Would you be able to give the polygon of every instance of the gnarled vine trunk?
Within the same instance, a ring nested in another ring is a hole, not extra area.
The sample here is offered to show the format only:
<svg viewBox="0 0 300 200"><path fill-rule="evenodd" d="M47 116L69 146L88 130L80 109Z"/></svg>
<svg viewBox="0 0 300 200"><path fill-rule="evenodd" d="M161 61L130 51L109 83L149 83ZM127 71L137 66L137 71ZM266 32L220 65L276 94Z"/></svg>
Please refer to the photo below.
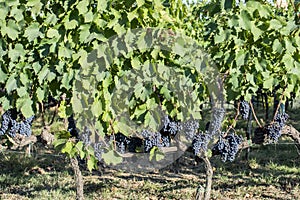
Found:
<svg viewBox="0 0 300 200"><path fill-rule="evenodd" d="M79 167L77 158L75 157L70 159L72 167L73 168L76 182L76 199L79 200L84 200L83 185L84 185L83 180L82 174Z"/></svg>
<svg viewBox="0 0 300 200"><path fill-rule="evenodd" d="M206 181L205 188L203 191L203 187L199 186L197 190L196 196L196 200L209 200L211 195L212 180L213 176L213 169L211 165L211 163L207 155L204 156L200 158L205 162L206 176Z"/></svg>

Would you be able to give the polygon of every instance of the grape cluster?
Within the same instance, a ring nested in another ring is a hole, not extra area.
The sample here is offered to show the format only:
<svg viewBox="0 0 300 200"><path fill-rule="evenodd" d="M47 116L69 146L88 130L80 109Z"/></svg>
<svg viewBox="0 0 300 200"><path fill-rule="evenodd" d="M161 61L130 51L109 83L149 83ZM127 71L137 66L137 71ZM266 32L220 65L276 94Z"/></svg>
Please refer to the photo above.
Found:
<svg viewBox="0 0 300 200"><path fill-rule="evenodd" d="M278 124L281 128L282 129L285 125L289 117L290 116L286 113L278 113L275 117L274 121L277 123L278 123Z"/></svg>
<svg viewBox="0 0 300 200"><path fill-rule="evenodd" d="M149 152L150 152L152 148L156 146L157 147L169 147L170 145L170 138L168 136L164 136L159 132L154 132L154 133L148 130L143 130L141 134L144 138L144 152L148 153Z"/></svg>
<svg viewBox="0 0 300 200"><path fill-rule="evenodd" d="M95 156L98 160L99 161L103 160L102 159L102 155L104 152L104 148L103 150L104 144L104 143L100 141L101 142L95 143L94 148L95 152Z"/></svg>
<svg viewBox="0 0 300 200"><path fill-rule="evenodd" d="M169 116L166 115L163 120L163 126L160 132L160 133L164 135L168 135L175 136L181 128L180 124L179 122L171 121Z"/></svg>
<svg viewBox="0 0 300 200"><path fill-rule="evenodd" d="M187 138L187 139L192 141L194 138L199 128L199 122L195 120L191 120L184 122L182 125L182 129L185 134Z"/></svg>
<svg viewBox="0 0 300 200"><path fill-rule="evenodd" d="M274 122L270 124L265 127L266 131L267 134L269 139L274 142L278 142L279 137L281 136L281 132L286 123L287 120L289 116L285 113L277 113L277 114L274 119Z"/></svg>
<svg viewBox="0 0 300 200"><path fill-rule="evenodd" d="M214 155L221 155L221 160L224 162L228 161L232 162L235 158L236 154L237 154L239 145L241 144L243 140L242 136L237 135L233 133L230 134L228 134L224 139L221 135L218 141L214 146L212 150Z"/></svg>
<svg viewBox="0 0 300 200"><path fill-rule="evenodd" d="M223 108L214 108L212 111L212 119L209 125L209 129L208 129L211 135L214 135L218 133L221 128L223 119L225 115L225 109Z"/></svg>
<svg viewBox="0 0 300 200"><path fill-rule="evenodd" d="M31 129L32 123L34 119L34 116L32 116L20 122L17 121L18 113L16 110L17 109L9 109L11 110L7 110L2 116L2 120L1 124L0 135L8 134L11 137L15 137L17 133L29 137L32 133Z"/></svg>
<svg viewBox="0 0 300 200"><path fill-rule="evenodd" d="M239 111L242 116L242 117L244 120L248 119L249 114L250 110L250 106L248 102L244 100L240 101Z"/></svg>
<svg viewBox="0 0 300 200"><path fill-rule="evenodd" d="M192 143L192 146L194 153L196 156L201 156L199 155L203 152L205 152L207 151L207 147L209 142L211 139L211 135L209 135L207 131L203 132L202 132L194 136Z"/></svg>

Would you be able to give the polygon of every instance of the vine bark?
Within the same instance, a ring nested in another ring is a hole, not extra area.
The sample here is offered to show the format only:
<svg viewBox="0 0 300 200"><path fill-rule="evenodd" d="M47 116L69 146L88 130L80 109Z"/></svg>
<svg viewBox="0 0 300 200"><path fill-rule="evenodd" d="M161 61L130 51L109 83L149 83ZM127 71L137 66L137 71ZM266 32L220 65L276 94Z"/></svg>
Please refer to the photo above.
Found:
<svg viewBox="0 0 300 200"><path fill-rule="evenodd" d="M74 158L70 158L71 164L74 171L75 178L76 182L76 199L79 200L84 200L83 186L84 184L82 174L79 167L77 158L75 156Z"/></svg>

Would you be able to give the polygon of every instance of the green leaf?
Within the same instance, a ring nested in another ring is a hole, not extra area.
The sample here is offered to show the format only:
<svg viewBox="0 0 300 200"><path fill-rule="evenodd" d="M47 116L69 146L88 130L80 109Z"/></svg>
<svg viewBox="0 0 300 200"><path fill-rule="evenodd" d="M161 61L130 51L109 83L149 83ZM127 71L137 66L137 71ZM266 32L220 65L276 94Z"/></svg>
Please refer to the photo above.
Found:
<svg viewBox="0 0 300 200"><path fill-rule="evenodd" d="M287 53L282 57L282 61L281 61L284 65L285 66L285 70L288 71L292 70L293 67L294 69L294 60L292 56L288 53Z"/></svg>
<svg viewBox="0 0 300 200"><path fill-rule="evenodd" d="M92 170L97 168L97 161L94 156L90 156L87 162L87 167L89 171L93 171Z"/></svg>
<svg viewBox="0 0 300 200"><path fill-rule="evenodd" d="M94 15L92 11L87 12L84 16L84 19L85 23L89 23L92 22L92 21L94 17Z"/></svg>
<svg viewBox="0 0 300 200"><path fill-rule="evenodd" d="M81 2L80 0L77 6L77 10L78 9L80 15L83 14L84 14L88 11L88 7L87 6L89 5L89 1L85 0L81 0Z"/></svg>
<svg viewBox="0 0 300 200"><path fill-rule="evenodd" d="M38 75L39 83L42 84L42 83L46 77L49 72L50 72L48 68L49 67L45 65L41 71L40 71Z"/></svg>
<svg viewBox="0 0 300 200"><path fill-rule="evenodd" d="M235 1L231 0L221 0L221 8L227 10L227 9L231 9L235 3Z"/></svg>
<svg viewBox="0 0 300 200"><path fill-rule="evenodd" d="M251 21L251 33L252 33L254 37L253 36L254 40L255 41L259 39L259 38L263 33L263 31L258 28L253 21L252 23Z"/></svg>
<svg viewBox="0 0 300 200"><path fill-rule="evenodd" d="M68 143L67 141L65 145L62 149L61 152L64 153L69 154L70 155L74 145L72 142L68 141Z"/></svg>
<svg viewBox="0 0 300 200"><path fill-rule="evenodd" d="M65 22L64 25L66 29L66 30L75 29L78 24L78 21L73 19L73 20Z"/></svg>
<svg viewBox="0 0 300 200"><path fill-rule="evenodd" d="M265 80L264 80L263 84L263 88L266 89L267 89L271 90L273 86L274 78L270 76L270 77Z"/></svg>
<svg viewBox="0 0 300 200"><path fill-rule="evenodd" d="M27 37L29 42L33 41L33 40L42 35L42 34L39 30L39 23L35 22L36 23L33 23L28 27L25 29L24 36Z"/></svg>
<svg viewBox="0 0 300 200"><path fill-rule="evenodd" d="M121 163L123 159L121 158L123 157L118 156L115 152L114 150L111 150L107 152L102 154L102 158L105 162L106 164L111 165L109 164L115 165Z"/></svg>
<svg viewBox="0 0 300 200"><path fill-rule="evenodd" d="M6 35L13 40L17 40L16 39L18 36L19 32L19 28L17 24L16 25L15 21L10 19L11 20L8 20L7 26L2 27L1 30L2 28L2 33L4 34L8 34Z"/></svg>
<svg viewBox="0 0 300 200"><path fill-rule="evenodd" d="M150 150L149 155L149 160L152 161L155 156L155 160L157 161L160 161L164 159L165 157L164 153L160 151L161 150L157 147L154 147Z"/></svg>
<svg viewBox="0 0 300 200"><path fill-rule="evenodd" d="M242 49L236 53L236 60L235 58L236 62L236 65L239 67L245 64L246 62L246 56L247 52L246 54L245 50Z"/></svg>
<svg viewBox="0 0 300 200"><path fill-rule="evenodd" d="M157 114L156 112L152 111L147 111L146 116L145 114L145 119L144 124L146 128L147 126L147 129L156 130L157 130L158 127L160 123L160 119L157 118L155 114Z"/></svg>
<svg viewBox="0 0 300 200"><path fill-rule="evenodd" d="M17 87L17 80L15 74L14 74L10 76L6 83L5 88L7 92L7 93L11 93L13 90L17 89L18 85Z"/></svg>
<svg viewBox="0 0 300 200"><path fill-rule="evenodd" d="M33 69L36 74L40 71L41 67L42 66L38 63L40 62L34 62L32 65L32 67Z"/></svg>
<svg viewBox="0 0 300 200"><path fill-rule="evenodd" d="M173 52L181 56L184 56L185 55L185 51L186 51L184 46L184 42L185 43L183 38L177 38L173 48Z"/></svg>
<svg viewBox="0 0 300 200"><path fill-rule="evenodd" d="M21 88L17 88L17 94L21 97L22 97L28 94L26 88L24 87L19 87Z"/></svg>
<svg viewBox="0 0 300 200"><path fill-rule="evenodd" d="M115 131L118 132L120 132L126 136L130 136L134 131L132 128L134 127L130 126L130 122L126 121L131 119L127 119L127 120L123 118L124 119L120 119L120 121L116 121L114 124L114 127L116 127Z"/></svg>
<svg viewBox="0 0 300 200"><path fill-rule="evenodd" d="M44 101L45 95L45 91L39 87L36 92L38 100L38 101L42 103L43 99Z"/></svg>
<svg viewBox="0 0 300 200"><path fill-rule="evenodd" d="M33 102L28 96L25 101L24 100L22 107L21 105L21 109L20 109L22 113L26 118L30 117L34 115L33 109L32 108Z"/></svg>
<svg viewBox="0 0 300 200"><path fill-rule="evenodd" d="M50 38L59 38L60 36L59 32L58 31L58 30L52 28L48 29L48 30L46 34L47 37Z"/></svg>
<svg viewBox="0 0 300 200"><path fill-rule="evenodd" d="M16 62L19 58L23 58L25 55L25 50L22 44L18 43L17 43L14 48L15 49L11 49L8 51L8 55L11 60L11 62Z"/></svg>
<svg viewBox="0 0 300 200"><path fill-rule="evenodd" d="M92 112L95 117L98 117L103 113L102 104L101 100L97 99L96 98L93 102L91 109Z"/></svg>
<svg viewBox="0 0 300 200"><path fill-rule="evenodd" d="M274 52L280 53L281 54L283 50L283 47L281 43L278 39L275 39L273 42L272 48Z"/></svg>
<svg viewBox="0 0 300 200"><path fill-rule="evenodd" d="M17 20L15 21L19 22L24 19L23 12L25 10L21 9L18 9L18 6L14 6L11 10L10 12L11 16L12 16ZM6 15L3 13L2 13L2 14Z"/></svg>
<svg viewBox="0 0 300 200"><path fill-rule="evenodd" d="M97 10L99 11L103 11L107 9L107 5L108 1L106 0L98 0L97 3Z"/></svg>
<svg viewBox="0 0 300 200"><path fill-rule="evenodd" d="M80 33L79 31L80 35L79 40L81 43L85 42L90 34L89 28L90 30L90 24L83 24L85 25L81 25L79 29L80 29Z"/></svg>
<svg viewBox="0 0 300 200"><path fill-rule="evenodd" d="M230 75L232 76L229 78L229 83L231 83L233 87L234 88L238 88L239 86L238 74L236 73Z"/></svg>
<svg viewBox="0 0 300 200"><path fill-rule="evenodd" d="M61 146L66 144L67 140L68 139L59 139L55 138L54 142L53 140L53 145L55 149L57 149L61 147Z"/></svg>
<svg viewBox="0 0 300 200"><path fill-rule="evenodd" d="M293 55L293 54L296 50L296 49L293 45L291 40L289 38L285 38L285 44L286 52L292 55Z"/></svg>
<svg viewBox="0 0 300 200"><path fill-rule="evenodd" d="M85 156L84 145L82 141L80 141L76 143L75 148L77 149L77 153L78 151L81 159L83 159Z"/></svg>
<svg viewBox="0 0 300 200"><path fill-rule="evenodd" d="M133 10L135 11L129 12L127 13L127 17L129 22L130 22L134 19L139 17L138 12L137 14L137 10Z"/></svg>
<svg viewBox="0 0 300 200"><path fill-rule="evenodd" d="M61 118L66 118L67 117L66 110L66 103L63 99L63 102L62 100L58 109L58 116Z"/></svg>
<svg viewBox="0 0 300 200"><path fill-rule="evenodd" d="M275 19L271 19L273 20L270 20L270 29L279 30L280 30L283 25L282 24L279 20Z"/></svg>
<svg viewBox="0 0 300 200"><path fill-rule="evenodd" d="M143 0L138 0L136 1L138 6L139 7L140 7L144 5L145 3L145 1Z"/></svg>
<svg viewBox="0 0 300 200"><path fill-rule="evenodd" d="M249 13L245 10L242 10L240 15L239 18L240 26L244 29L250 31L251 31L251 17Z"/></svg>
<svg viewBox="0 0 300 200"><path fill-rule="evenodd" d="M280 29L279 28L280 33L286 36L291 35L289 34L299 26L297 24L296 26L294 19L290 19L285 26Z"/></svg>
<svg viewBox="0 0 300 200"><path fill-rule="evenodd" d="M70 49L64 46L60 46L58 50L58 57L61 58L71 58L73 51Z"/></svg>
<svg viewBox="0 0 300 200"><path fill-rule="evenodd" d="M7 79L7 76L2 70L0 66L0 83L5 83L6 79Z"/></svg>

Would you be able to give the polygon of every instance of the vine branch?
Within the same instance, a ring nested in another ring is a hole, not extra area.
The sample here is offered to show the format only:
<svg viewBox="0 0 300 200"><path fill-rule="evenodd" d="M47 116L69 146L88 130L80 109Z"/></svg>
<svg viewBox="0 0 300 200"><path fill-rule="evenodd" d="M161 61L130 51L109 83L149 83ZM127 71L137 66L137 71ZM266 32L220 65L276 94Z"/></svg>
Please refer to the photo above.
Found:
<svg viewBox="0 0 300 200"><path fill-rule="evenodd" d="M262 126L257 118L253 105L251 100L250 99L249 104L251 108L251 110L255 119L255 120L261 129L262 127Z"/></svg>

